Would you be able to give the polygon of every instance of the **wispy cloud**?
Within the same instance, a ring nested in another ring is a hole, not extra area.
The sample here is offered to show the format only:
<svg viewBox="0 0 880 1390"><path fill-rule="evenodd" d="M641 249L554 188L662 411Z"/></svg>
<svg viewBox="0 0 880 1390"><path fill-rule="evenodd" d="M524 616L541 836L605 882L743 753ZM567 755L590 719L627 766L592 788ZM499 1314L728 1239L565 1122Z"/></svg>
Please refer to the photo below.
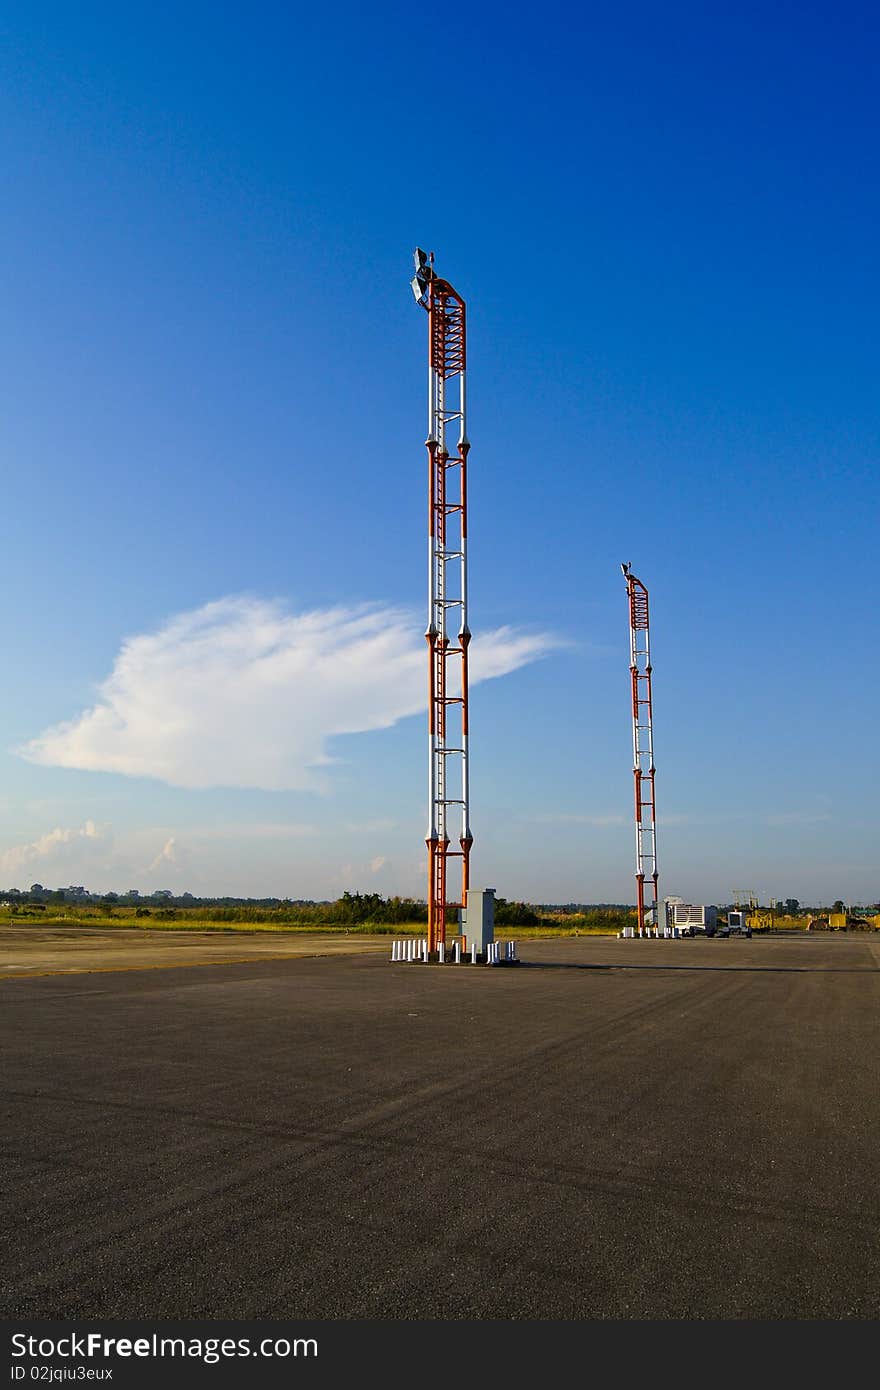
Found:
<svg viewBox="0 0 880 1390"><path fill-rule="evenodd" d="M176 837L170 836L166 841L159 853L147 867L147 872L152 872L168 865L176 866L180 864L181 855L177 846Z"/></svg>
<svg viewBox="0 0 880 1390"><path fill-rule="evenodd" d="M51 727L16 752L38 764L151 777L182 787L232 786L271 789L317 789L323 781L318 770L332 761L327 745L336 736L386 728L425 705L425 646L418 636L418 620L404 610L375 605L291 613L279 602L233 596L178 615L158 631L126 640L94 706L70 721ZM528 634L506 627L474 637L469 671L474 682L503 675L538 658L560 643L546 633Z"/></svg>
<svg viewBox="0 0 880 1390"><path fill-rule="evenodd" d="M780 827L817 824L830 821L832 817L830 811L820 810L793 810L768 813L764 817L765 823L769 826Z"/></svg>
<svg viewBox="0 0 880 1390"><path fill-rule="evenodd" d="M544 824L556 824L587 825L599 828L618 826L626 824L626 818L620 813L602 813L598 814L578 813L549 812L536 814L532 819L537 823Z"/></svg>
<svg viewBox="0 0 880 1390"><path fill-rule="evenodd" d="M105 851L109 846L109 837L104 829L91 820L86 820L81 827L57 827L31 842L12 847L0 854L0 875L13 877L26 870L36 871L44 867L57 868L69 863L79 864L93 856L95 850Z"/></svg>
<svg viewBox="0 0 880 1390"><path fill-rule="evenodd" d="M188 838L195 842L209 842L214 840L257 841L266 841L296 839L315 837L320 833L317 826L305 823L291 822L230 822L223 825L206 827L198 826L189 829Z"/></svg>

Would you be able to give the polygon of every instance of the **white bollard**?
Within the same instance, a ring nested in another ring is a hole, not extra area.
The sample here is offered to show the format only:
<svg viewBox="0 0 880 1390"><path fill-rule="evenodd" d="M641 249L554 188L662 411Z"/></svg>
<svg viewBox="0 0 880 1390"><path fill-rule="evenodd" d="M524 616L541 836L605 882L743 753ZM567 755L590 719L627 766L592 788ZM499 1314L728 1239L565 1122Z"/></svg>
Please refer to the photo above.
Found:
<svg viewBox="0 0 880 1390"><path fill-rule="evenodd" d="M392 961L396 962L399 961L399 941L395 940L392 944Z"/></svg>
<svg viewBox="0 0 880 1390"><path fill-rule="evenodd" d="M459 939L455 940L454 953L454 963L459 964L461 960L461 944Z"/></svg>
<svg viewBox="0 0 880 1390"><path fill-rule="evenodd" d="M477 949L476 942L473 942L471 948L471 963L476 965L477 961Z"/></svg>
<svg viewBox="0 0 880 1390"><path fill-rule="evenodd" d="M439 958L439 963L444 964L445 962L445 942L440 942L438 950Z"/></svg>

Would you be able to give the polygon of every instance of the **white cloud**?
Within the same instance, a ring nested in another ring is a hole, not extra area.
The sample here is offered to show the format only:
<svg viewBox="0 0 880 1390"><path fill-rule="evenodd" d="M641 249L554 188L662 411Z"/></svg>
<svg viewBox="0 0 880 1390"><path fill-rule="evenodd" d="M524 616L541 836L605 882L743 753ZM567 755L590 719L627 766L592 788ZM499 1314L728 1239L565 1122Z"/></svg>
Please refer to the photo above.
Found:
<svg viewBox="0 0 880 1390"><path fill-rule="evenodd" d="M370 863L370 872L373 874L378 874L387 863L387 857L379 855L372 859Z"/></svg>
<svg viewBox="0 0 880 1390"><path fill-rule="evenodd" d="M94 850L106 851L110 843L106 831L91 820L86 820L82 827L68 828L57 827L34 841L8 849L0 855L0 876L14 876L29 868L34 871L47 867L57 868L71 862L78 865L94 857Z"/></svg>
<svg viewBox="0 0 880 1390"><path fill-rule="evenodd" d="M173 617L161 630L126 640L107 679L100 685L98 703L70 721L51 727L17 751L33 763L157 778L169 784L191 788L227 786L273 789L317 789L322 781L316 770L332 761L327 744L334 736L384 728L424 708L426 651L416 617L399 609L369 605L292 614L280 603L240 596L221 600ZM469 671L474 682L505 674L543 655L558 643L546 634L526 634L507 627L473 638Z"/></svg>

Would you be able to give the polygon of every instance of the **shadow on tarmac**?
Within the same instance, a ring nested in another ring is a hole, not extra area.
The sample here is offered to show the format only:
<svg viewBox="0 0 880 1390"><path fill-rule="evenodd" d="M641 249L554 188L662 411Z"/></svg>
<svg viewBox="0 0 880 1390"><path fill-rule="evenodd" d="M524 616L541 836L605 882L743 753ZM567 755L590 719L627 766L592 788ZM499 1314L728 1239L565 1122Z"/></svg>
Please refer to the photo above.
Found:
<svg viewBox="0 0 880 1390"><path fill-rule="evenodd" d="M878 973L880 966L842 967L717 965L614 963L538 962L520 958L519 967L535 970L553 970L610 971L626 970L737 973L822 973L847 974Z"/></svg>

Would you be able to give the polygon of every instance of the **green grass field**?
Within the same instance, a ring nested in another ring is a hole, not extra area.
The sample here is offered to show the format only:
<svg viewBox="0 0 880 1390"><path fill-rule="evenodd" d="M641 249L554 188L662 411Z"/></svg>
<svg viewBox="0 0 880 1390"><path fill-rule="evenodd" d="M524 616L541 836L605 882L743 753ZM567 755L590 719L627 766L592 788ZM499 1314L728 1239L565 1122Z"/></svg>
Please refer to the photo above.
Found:
<svg viewBox="0 0 880 1390"><path fill-rule="evenodd" d="M234 921L205 919L191 915L184 910L167 917L155 915L137 917L134 913L121 910L109 915L96 908L71 909L39 912L0 910L0 933L5 925L60 927L78 927L100 930L182 931L240 933L277 933L301 935L341 935L418 936L426 934L424 922L339 924L330 922L295 923L273 920L269 914L262 920ZM616 928L578 925L568 927L554 923L546 926L496 927L498 939L557 938L590 935L616 935ZM447 930L451 936L454 929L448 925Z"/></svg>

